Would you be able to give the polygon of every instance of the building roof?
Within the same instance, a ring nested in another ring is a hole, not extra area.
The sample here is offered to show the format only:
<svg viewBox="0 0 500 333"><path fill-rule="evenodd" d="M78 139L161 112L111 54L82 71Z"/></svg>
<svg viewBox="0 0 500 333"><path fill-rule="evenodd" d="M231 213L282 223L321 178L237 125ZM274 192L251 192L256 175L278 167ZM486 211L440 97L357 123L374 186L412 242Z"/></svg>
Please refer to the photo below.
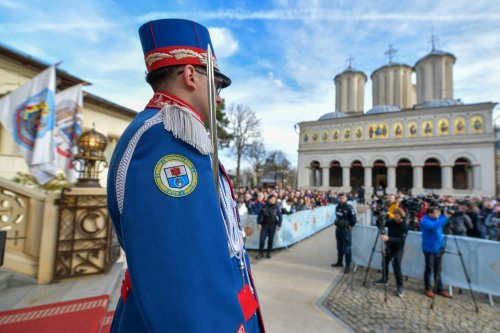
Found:
<svg viewBox="0 0 500 333"><path fill-rule="evenodd" d="M456 57L451 53L444 51L436 49L432 49L429 53L420 59L416 62L414 67L416 67L418 63L430 57L443 56L449 56L453 58L453 63L455 63L456 59Z"/></svg>
<svg viewBox="0 0 500 333"><path fill-rule="evenodd" d="M394 112L398 112L402 110L399 107L391 105L376 105L365 113L366 115L377 114Z"/></svg>
<svg viewBox="0 0 500 333"><path fill-rule="evenodd" d="M105 99L93 94L86 92L84 94L84 99L95 104L100 105L108 109L108 110L117 112L128 117L134 118L138 113L138 112L115 103Z"/></svg>
<svg viewBox="0 0 500 333"><path fill-rule="evenodd" d="M31 56L6 46L0 43L0 55L31 69L36 72L40 72L52 65L48 64ZM136 116L137 112L130 109L107 100L91 93L85 92L84 96L86 101L87 99L95 104L102 105L111 111L117 112L124 115L132 118ZM85 83L86 85L90 85L90 83L78 77L74 76L63 70L56 68L57 84L57 89L60 91L80 83Z"/></svg>
<svg viewBox="0 0 500 333"><path fill-rule="evenodd" d="M373 75L377 72L386 68L403 67L405 67L413 70L413 67L403 63L393 62L389 62L389 63L378 68L374 70L370 76L370 78L373 78Z"/></svg>
<svg viewBox="0 0 500 333"><path fill-rule="evenodd" d="M334 112L327 113L321 116L318 120L327 120L341 118L347 117L350 116L346 113L338 111Z"/></svg>
<svg viewBox="0 0 500 333"><path fill-rule="evenodd" d="M464 103L458 99L435 99L433 100L416 106L415 109L427 109L440 107L444 107L460 105L464 105Z"/></svg>
<svg viewBox="0 0 500 333"><path fill-rule="evenodd" d="M361 74L365 79L366 82L367 78L367 77L365 73L350 66L347 69L342 72L338 74L334 77L334 81L336 81L338 77L342 76L342 75L350 73L355 74Z"/></svg>
<svg viewBox="0 0 500 333"><path fill-rule="evenodd" d="M19 51L6 46L0 43L0 55L7 57L16 62L37 72L40 72L52 65L48 64L29 55L23 53ZM72 86L79 83L85 83L89 85L90 83L63 70L56 68L56 72L58 80L57 87L59 90L63 90Z"/></svg>

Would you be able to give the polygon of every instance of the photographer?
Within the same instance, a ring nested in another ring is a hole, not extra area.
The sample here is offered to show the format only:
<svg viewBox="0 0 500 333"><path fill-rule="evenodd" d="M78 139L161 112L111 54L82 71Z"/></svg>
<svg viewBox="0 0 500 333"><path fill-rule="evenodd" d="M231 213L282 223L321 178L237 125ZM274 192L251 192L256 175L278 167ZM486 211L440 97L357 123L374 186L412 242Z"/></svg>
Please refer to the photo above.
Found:
<svg viewBox="0 0 500 333"><path fill-rule="evenodd" d="M381 231L380 239L386 243L385 250L385 256L382 267L382 278L376 281L375 284L386 284L388 281L388 273L389 263L392 259L393 268L397 284L396 295L400 297L404 297L404 292L403 279L401 269L401 263L403 256L406 237L408 233L408 225L405 220L405 211L399 208L394 210L393 214L394 218L388 218L385 225L388 229L387 235L383 233L383 229ZM384 228L384 226L380 224L380 228Z"/></svg>
<svg viewBox="0 0 500 333"><path fill-rule="evenodd" d="M434 273L434 281L437 294L450 299L452 297L443 289L441 277L441 259L444 252L445 243L442 228L448 221L447 211L442 214L440 208L436 206L430 206L427 211L427 214L421 219L422 243L422 247L425 258L425 268L424 275L425 295L432 298L434 297L434 293L432 290L430 278L432 273Z"/></svg>
<svg viewBox="0 0 500 333"><path fill-rule="evenodd" d="M399 208L399 203L396 199L396 196L392 194L391 194L387 196L387 203L386 201L387 208L387 214L390 219L393 219L394 217L394 211Z"/></svg>
<svg viewBox="0 0 500 333"><path fill-rule="evenodd" d="M406 221L410 230L420 231L419 220L417 217L421 209L422 204L422 200L411 198L413 197L406 197L401 202L400 207L403 208L406 214Z"/></svg>
<svg viewBox="0 0 500 333"><path fill-rule="evenodd" d="M473 228L472 220L465 212L467 208L467 205L460 204L457 208L457 206L448 207L448 214L451 215L450 220L449 226L451 234L461 236L467 236L467 232Z"/></svg>
<svg viewBox="0 0 500 333"><path fill-rule="evenodd" d="M352 229L356 223L356 213L353 207L347 204L347 195L343 193L339 195L339 203L336 208L336 218L335 222L336 228L337 249L338 257L337 263L330 265L333 267L343 267L342 261L345 254L345 263L344 274L350 273L351 253L352 234L351 236Z"/></svg>

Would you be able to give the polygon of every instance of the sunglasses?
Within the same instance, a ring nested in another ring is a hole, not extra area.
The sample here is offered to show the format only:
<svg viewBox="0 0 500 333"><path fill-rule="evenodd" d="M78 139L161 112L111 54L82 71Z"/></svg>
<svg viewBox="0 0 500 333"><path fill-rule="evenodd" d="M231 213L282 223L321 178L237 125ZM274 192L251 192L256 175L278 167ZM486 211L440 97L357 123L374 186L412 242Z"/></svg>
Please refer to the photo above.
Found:
<svg viewBox="0 0 500 333"><path fill-rule="evenodd" d="M223 87L223 83L221 79L217 78L214 74L214 85L216 92L217 95L220 95L221 91ZM203 68L197 67L195 66L194 68L196 72L197 72L206 76L207 76L207 72L202 69ZM178 75L182 74L184 71L184 69L181 70L177 72L177 76Z"/></svg>

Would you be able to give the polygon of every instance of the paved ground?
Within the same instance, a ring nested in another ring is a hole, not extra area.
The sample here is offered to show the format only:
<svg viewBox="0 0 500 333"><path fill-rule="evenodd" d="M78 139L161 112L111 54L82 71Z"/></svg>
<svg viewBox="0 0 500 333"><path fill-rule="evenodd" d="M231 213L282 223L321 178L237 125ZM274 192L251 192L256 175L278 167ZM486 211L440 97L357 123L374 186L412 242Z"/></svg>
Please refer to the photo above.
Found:
<svg viewBox="0 0 500 333"><path fill-rule="evenodd" d="M329 267L336 254L334 235L334 229L330 227L319 233L286 250L280 250L270 259L251 260L253 273L259 296L267 332L272 333L330 333L353 332L343 322L334 317L327 309L322 306L324 299L336 280L341 277L340 270ZM256 253L252 251L251 258L255 257Z"/></svg>
<svg viewBox="0 0 500 333"><path fill-rule="evenodd" d="M479 314L474 313L474 306L467 290L461 295L455 290L454 298L450 300L437 297L433 311L429 309L430 300L422 294L422 282L416 279L409 279L406 283L406 297L402 299L391 295L395 287L392 275L388 291L388 300L385 304L383 287L371 285L371 282L379 278L381 274L373 271L369 274L367 287L363 287L364 269L353 274L343 275L340 268L333 268L329 265L336 260L336 250L334 227L330 227L288 249L276 251L271 259L254 260L255 252L251 253L252 268L268 333L395 332L500 332L500 298L494 298L497 307L491 307L484 295L478 295ZM119 289L123 266L118 264L109 275L64 282L46 286L28 286L8 289L0 293L0 310L43 304L72 298L87 297L93 294L110 293L112 299L110 309L113 309L119 296Z"/></svg>
<svg viewBox="0 0 500 333"><path fill-rule="evenodd" d="M435 299L434 308L430 309L431 300L423 294L423 285L421 280L411 278L405 282L406 292L404 299L394 296L395 284L392 273L390 283L387 289L387 303L384 303L384 286L373 286L372 282L381 277L380 273L372 270L368 276L366 287L362 286L365 273L364 268L354 274L343 276L325 300L324 304L340 319L350 326L356 332L500 332L500 309L498 305L500 299L495 298L496 307L490 307L487 298L484 294L476 294L480 313L476 314L474 304L468 290L464 290L461 295L456 288L452 299L445 299L439 296Z"/></svg>

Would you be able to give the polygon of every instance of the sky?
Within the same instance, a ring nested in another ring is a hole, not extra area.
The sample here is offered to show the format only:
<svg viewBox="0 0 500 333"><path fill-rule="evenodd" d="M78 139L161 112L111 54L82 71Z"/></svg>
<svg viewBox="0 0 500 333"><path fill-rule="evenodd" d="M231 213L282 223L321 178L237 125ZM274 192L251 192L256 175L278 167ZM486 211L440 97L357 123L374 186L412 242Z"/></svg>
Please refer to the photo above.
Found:
<svg viewBox="0 0 500 333"><path fill-rule="evenodd" d="M226 100L226 107L238 104L249 106L261 120L263 140L267 150L282 150L296 166L299 136L294 130L294 124L317 119L324 114L335 111L335 95L334 76L346 69L350 55L354 58L353 66L370 77L371 73L389 61L384 54L391 43L398 51L393 60L412 66L431 50L430 36L435 33L438 49L454 54L457 58L454 68L454 97L465 103L500 102L500 2L484 0L411 1L401 0L290 1L286 0L257 1L223 0L212 1L170 0L127 1L96 0L69 1L65 0L0 0L0 43L50 64L63 61L59 68L92 83L84 90L137 111L142 110L153 93L144 80L145 66L137 31L146 21L163 18L184 18L199 22L209 29L220 69L234 82L220 94ZM365 88L365 112L372 107L371 82L369 78ZM221 152L221 159L227 168L234 168L234 160L227 152Z"/></svg>

